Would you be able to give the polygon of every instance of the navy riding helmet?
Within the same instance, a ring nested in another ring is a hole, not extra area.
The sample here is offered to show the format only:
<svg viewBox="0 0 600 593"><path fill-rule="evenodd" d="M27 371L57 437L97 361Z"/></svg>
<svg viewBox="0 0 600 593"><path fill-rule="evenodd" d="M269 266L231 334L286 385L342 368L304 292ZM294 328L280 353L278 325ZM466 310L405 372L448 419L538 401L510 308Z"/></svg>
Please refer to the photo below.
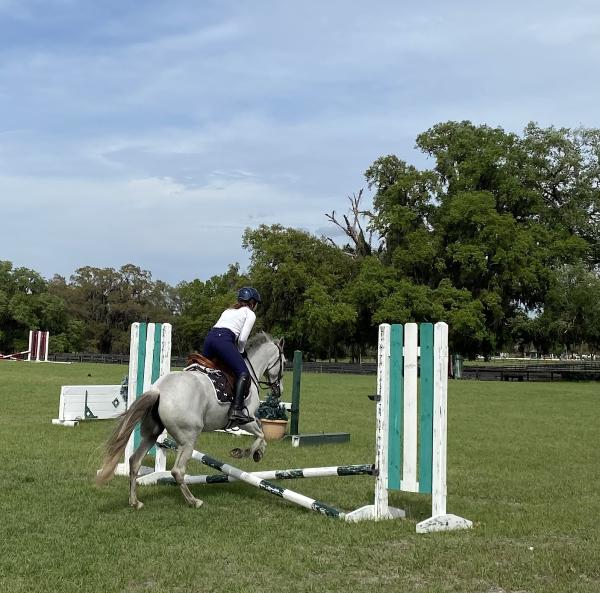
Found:
<svg viewBox="0 0 600 593"><path fill-rule="evenodd" d="M238 292L237 296L239 301L249 301L253 299L258 303L262 302L260 296L256 289L252 287L242 287Z"/></svg>

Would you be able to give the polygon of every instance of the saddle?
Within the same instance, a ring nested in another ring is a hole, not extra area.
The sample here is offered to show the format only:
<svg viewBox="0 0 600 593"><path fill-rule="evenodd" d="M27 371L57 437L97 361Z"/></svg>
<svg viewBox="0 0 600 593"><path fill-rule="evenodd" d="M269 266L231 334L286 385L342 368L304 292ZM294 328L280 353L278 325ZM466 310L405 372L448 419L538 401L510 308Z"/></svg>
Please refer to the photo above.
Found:
<svg viewBox="0 0 600 593"><path fill-rule="evenodd" d="M216 391L217 399L222 403L231 403L233 400L233 396L235 385L235 376L229 368L223 362L218 359L210 359L196 352L188 355L187 362L188 366L183 371L190 371L201 372L207 375L212 381Z"/></svg>

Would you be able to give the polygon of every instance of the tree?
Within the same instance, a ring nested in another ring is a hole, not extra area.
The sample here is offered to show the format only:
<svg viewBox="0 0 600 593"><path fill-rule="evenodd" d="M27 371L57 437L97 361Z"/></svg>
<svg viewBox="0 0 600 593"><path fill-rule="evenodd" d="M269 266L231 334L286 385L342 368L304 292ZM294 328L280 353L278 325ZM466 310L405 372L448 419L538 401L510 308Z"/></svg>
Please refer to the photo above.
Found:
<svg viewBox="0 0 600 593"><path fill-rule="evenodd" d="M67 283L63 278L55 276L50 285L50 291L66 300L69 316L84 322L83 335L80 335L80 327L70 326L76 332L69 340L81 345L85 350L104 353L118 353L127 352L129 348L129 330L131 323L139 321L149 321L166 322L171 321L177 306L176 296L172 288L162 282L154 282L150 272L128 263L117 270L110 268L97 268L88 266L77 269Z"/></svg>
<svg viewBox="0 0 600 593"><path fill-rule="evenodd" d="M180 314L175 320L175 347L180 355L185 355L193 351L201 351L205 336L218 319L223 310L236 301L236 294L238 289L249 282L245 275L240 274L239 264L229 265L228 271L224 274L214 276L205 282L198 280L180 283L177 287L179 301L178 306ZM255 327L260 328L260 320Z"/></svg>
<svg viewBox="0 0 600 593"><path fill-rule="evenodd" d="M585 254L586 263L591 267L600 263L600 194L598 190L598 180L600 176L600 130L579 128L575 130L550 128L544 129L531 122L526 128L523 144L529 156L527 167L528 183L541 201L541 214L549 226L562 229L565 235L579 237L585 241L588 248Z"/></svg>
<svg viewBox="0 0 600 593"><path fill-rule="evenodd" d="M370 187L375 189L372 225L383 240L382 262L392 268L397 286L373 319L409 317L424 320L441 314L435 306L437 290L458 291L463 330L477 336L477 340L451 335L451 340L466 347L476 345L487 355L511 343L513 321L543 308L559 268L585 259L589 266L597 262L599 228L598 211L598 133L590 131L542 130L532 123L521 137L498 128L476 126L469 122L448 122L435 126L417 138L417 146L435 160L435 169L421 172L393 156L379 158L365 174ZM470 294L471 304L464 303L464 294ZM461 323L451 329L455 334Z"/></svg>
<svg viewBox="0 0 600 593"><path fill-rule="evenodd" d="M392 155L377 159L365 173L369 189L375 189L371 226L384 241L383 257L386 263L391 263L394 257L402 257L400 251L410 254L416 246L429 241L432 229L430 219L435 209L434 198L438 189L438 180L433 172L421 171Z"/></svg>
<svg viewBox="0 0 600 593"><path fill-rule="evenodd" d="M331 359L333 357L337 360L338 354L344 352L345 346L352 335L357 317L356 309L350 304L340 300L340 293L333 293L327 290L325 286L316 282L304 292L304 302L299 314L308 357L312 356Z"/></svg>
<svg viewBox="0 0 600 593"><path fill-rule="evenodd" d="M66 305L63 299L48 292L48 283L36 272L25 267L13 268L12 263L3 260L0 264L0 351L6 352L23 351L27 349L29 330L39 330L50 331L52 335L64 332L68 324L68 317L66 311ZM56 351L60 344L52 340L50 346L52 351Z"/></svg>
<svg viewBox="0 0 600 593"><path fill-rule="evenodd" d="M246 229L242 244L251 252L249 276L263 298L260 317L266 329L277 335L285 335L287 346L292 349L304 349L311 344L315 348L315 334L308 335L307 328L302 312L309 288L316 286L333 296L348 283L356 267L356 262L343 251L328 243L326 239L316 237L306 232L277 225L270 226L262 225L256 229ZM318 299L312 304L311 315L315 315ZM327 351L329 344L323 343L320 349ZM329 303L322 306L329 307Z"/></svg>
<svg viewBox="0 0 600 593"><path fill-rule="evenodd" d="M359 258L370 256L373 251L372 245L374 228L371 224L373 216L370 211L366 211L361 208L361 202L363 195L363 188L358 193L349 197L350 205L350 213L342 215L343 223L337 219L335 211L330 214L326 214L326 218L342 230L352 243L344 246L343 250L354 257ZM326 238L332 245L337 246L331 238Z"/></svg>
<svg viewBox="0 0 600 593"><path fill-rule="evenodd" d="M562 351L570 351L581 352L587 347L595 351L600 350L600 278L597 273L588 270L583 263L571 266L563 266L558 271L556 280L548 295L540 318L546 327L552 328L555 341Z"/></svg>

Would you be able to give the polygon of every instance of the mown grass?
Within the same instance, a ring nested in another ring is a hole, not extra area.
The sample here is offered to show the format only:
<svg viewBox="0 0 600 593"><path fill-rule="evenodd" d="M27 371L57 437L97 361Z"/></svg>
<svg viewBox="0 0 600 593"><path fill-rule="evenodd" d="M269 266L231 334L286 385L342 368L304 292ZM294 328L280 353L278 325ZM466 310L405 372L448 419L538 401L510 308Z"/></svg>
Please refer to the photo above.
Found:
<svg viewBox="0 0 600 593"><path fill-rule="evenodd" d="M193 487L206 504L197 510L186 507L178 489L167 485L139 488L145 508L137 513L127 506L127 480L118 477L105 489L96 489L91 482L102 457L101 445L111 430L111 421L87 422L74 429L53 426L61 384L119 383L127 369L116 365L55 365L0 362L0 438L3 446L0 487L1 520L0 591L15 593L46 591L70 592L254 592L267 590L305 593L337 591L502 592L595 592L600 591L600 478L599 384L451 382L449 400L448 510L476 522L472 531L424 535L415 535L415 523L429 515L429 500L413 495L391 494L391 502L408 510L408 521L348 524L316 515L241 483ZM302 378L301 432L351 431L351 443L292 449L288 441L269 445L263 469L372 462L374 444L374 404L365 396L374 391L374 377L305 374ZM373 480L367 476L286 482L287 486L346 510L372 502ZM235 436L203 434L197 448L223 460L236 441ZM259 467L246 459L235 464L251 471ZM199 474L204 469L192 461L188 470Z"/></svg>

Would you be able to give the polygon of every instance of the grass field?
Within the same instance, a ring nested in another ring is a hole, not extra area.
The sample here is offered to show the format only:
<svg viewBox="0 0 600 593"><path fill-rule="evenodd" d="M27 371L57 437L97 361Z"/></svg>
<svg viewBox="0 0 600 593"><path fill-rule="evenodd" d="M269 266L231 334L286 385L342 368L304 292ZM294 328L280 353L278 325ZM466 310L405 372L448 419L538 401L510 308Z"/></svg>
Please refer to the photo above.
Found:
<svg viewBox="0 0 600 593"><path fill-rule="evenodd" d="M111 421L87 422L76 428L53 427L61 384L119 383L127 368L114 365L51 365L1 362L0 367L0 437L3 448L0 487L1 521L0 592L175 592L283 591L288 592L388 591L392 592L571 593L600 591L600 422L600 384L450 382L448 511L475 521L472 531L424 535L415 535L415 523L429 515L429 500L413 495L391 494L391 504L408 509L408 521L350 524L322 517L240 483L192 487L205 503L199 510L186 507L178 488L166 485L139 488L145 508L137 512L127 506L127 480L116 477L106 489L96 489L91 482L102 457L101 445L111 430ZM294 449L286 442L271 443L261 466L245 460L235 464L249 470L373 462L375 405L365 396L374 391L374 377L305 374L302 378L301 432L350 431L351 443ZM287 486L348 511L373 501L373 479L363 476L285 482ZM199 448L222 460L238 441L234 436L202 435ZM205 473L202 467L190 461L189 472Z"/></svg>

